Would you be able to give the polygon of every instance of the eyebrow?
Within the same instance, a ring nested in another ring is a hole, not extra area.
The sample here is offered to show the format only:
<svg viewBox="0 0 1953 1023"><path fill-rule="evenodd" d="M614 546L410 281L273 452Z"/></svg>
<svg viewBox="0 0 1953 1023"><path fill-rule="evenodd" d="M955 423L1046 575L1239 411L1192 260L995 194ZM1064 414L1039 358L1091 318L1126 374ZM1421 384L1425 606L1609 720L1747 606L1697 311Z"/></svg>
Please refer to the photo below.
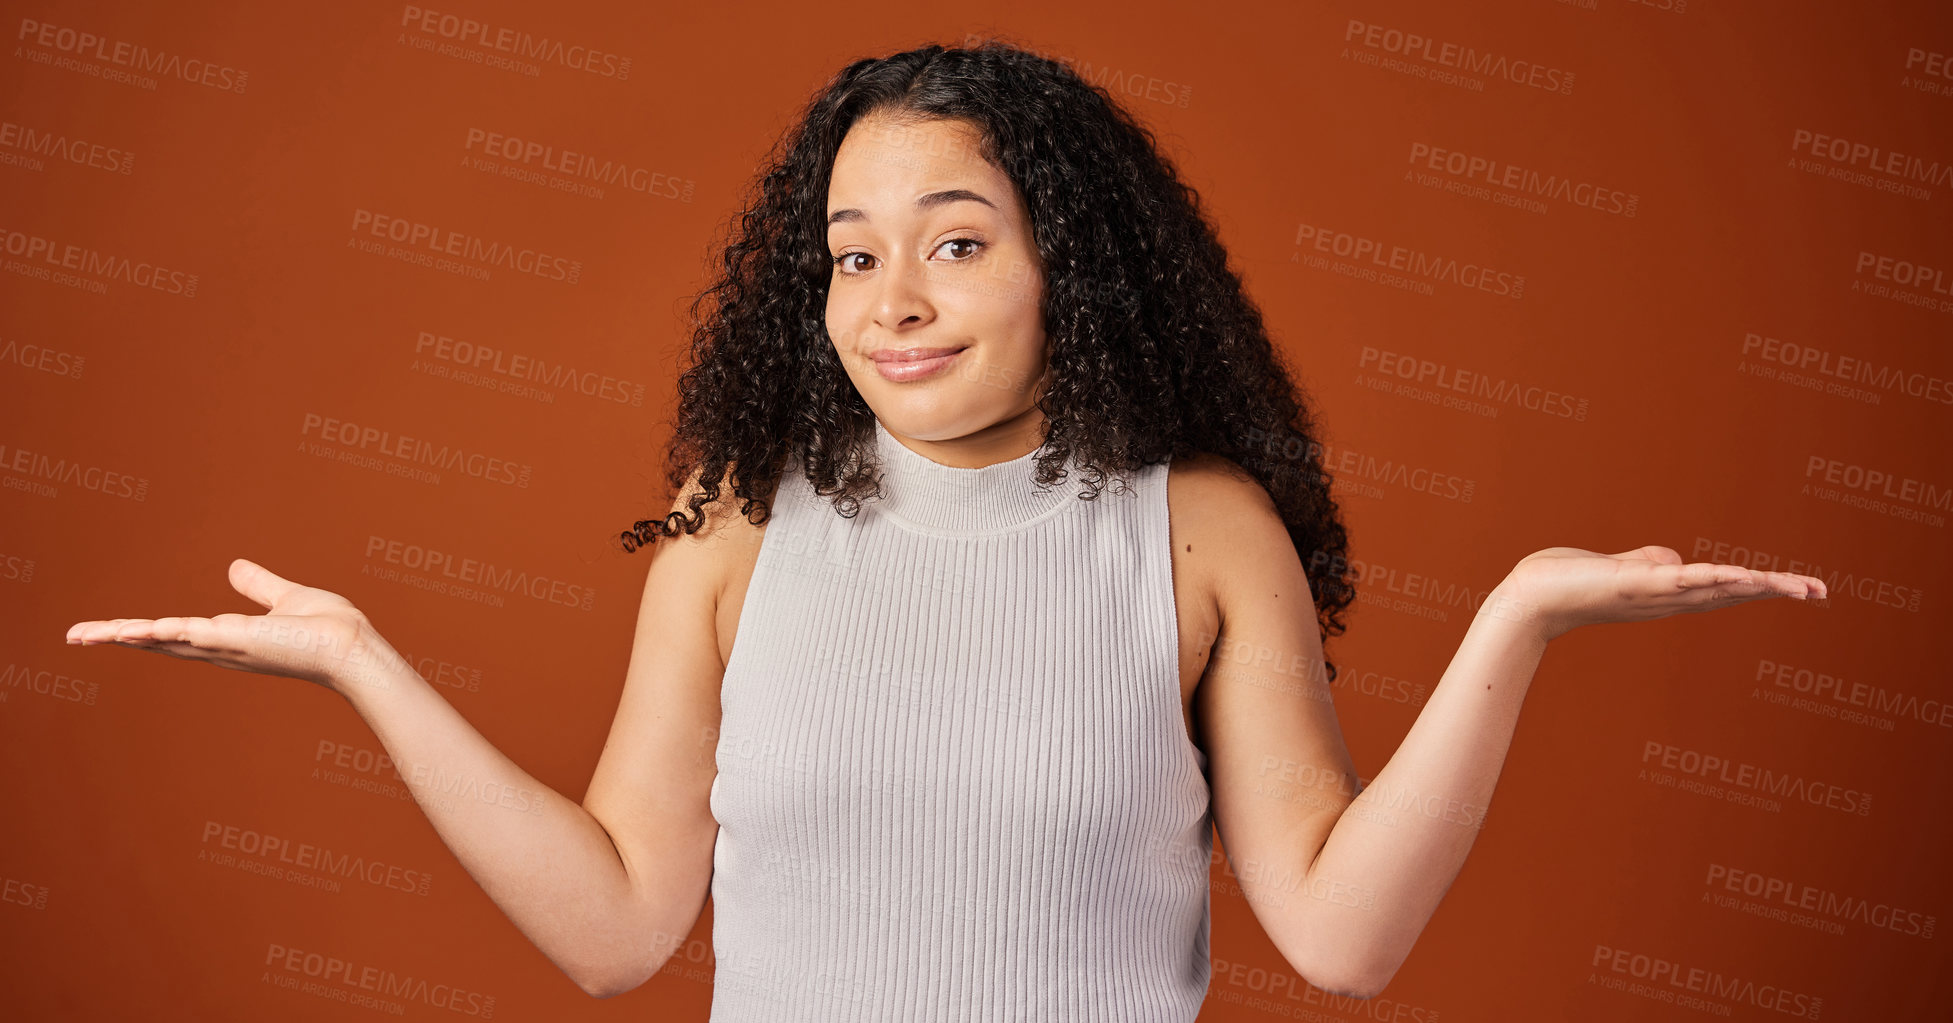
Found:
<svg viewBox="0 0 1953 1023"><path fill-rule="evenodd" d="M926 193L916 198L916 208L924 210L959 201L975 201L995 209L995 204L976 192L961 188ZM836 211L828 217L827 225L832 226L837 223L867 221L867 213L857 208L845 208Z"/></svg>

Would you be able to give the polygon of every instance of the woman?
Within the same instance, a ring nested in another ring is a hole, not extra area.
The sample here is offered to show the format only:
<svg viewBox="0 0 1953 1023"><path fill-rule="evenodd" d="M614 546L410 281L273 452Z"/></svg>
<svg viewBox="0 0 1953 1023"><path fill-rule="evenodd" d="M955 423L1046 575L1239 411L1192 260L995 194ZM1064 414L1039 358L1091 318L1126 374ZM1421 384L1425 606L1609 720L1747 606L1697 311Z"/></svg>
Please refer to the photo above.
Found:
<svg viewBox="0 0 1953 1023"><path fill-rule="evenodd" d="M968 50L931 46L849 65L810 105L739 219L696 335L670 453L672 511L622 535L626 550L655 542L627 678L610 736L582 805L547 798L541 814L416 797L450 849L522 931L584 991L605 998L654 976L714 897L715 1019L1194 1019L1208 984L1208 885L1213 826L1260 922L1301 977L1331 991L1373 996L1401 964L1471 848L1545 644L1577 625L1656 618L1776 595L1824 597L1819 579L1697 562L1657 545L1612 555L1556 546L1525 557L1490 593L1408 737L1370 784L1361 786L1336 723L1323 647L1353 596L1345 537L1310 415L1191 192L1128 113L1062 65L994 42ZM495 749L405 663L350 601L235 560L231 582L268 614L79 622L69 642L119 644L327 685L353 704L406 775L468 778L486 792L546 789Z"/></svg>

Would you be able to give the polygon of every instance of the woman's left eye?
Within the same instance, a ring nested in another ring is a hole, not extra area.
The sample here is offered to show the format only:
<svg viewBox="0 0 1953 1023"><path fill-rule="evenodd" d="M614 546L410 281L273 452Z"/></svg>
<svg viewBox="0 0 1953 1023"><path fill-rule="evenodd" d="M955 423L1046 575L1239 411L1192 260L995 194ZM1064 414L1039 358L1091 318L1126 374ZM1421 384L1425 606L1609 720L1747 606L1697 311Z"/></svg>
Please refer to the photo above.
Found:
<svg viewBox="0 0 1953 1023"><path fill-rule="evenodd" d="M874 258L866 253L856 252L846 252L832 258L832 262L842 276L858 276L866 272L857 268L851 261L857 257ZM970 261L974 256L976 251L988 243L976 239L964 237L947 240L937 247L937 252L947 246L962 245L973 247L963 255L949 260L957 262Z"/></svg>
<svg viewBox="0 0 1953 1023"><path fill-rule="evenodd" d="M943 245L938 247L939 250L945 246L962 244L980 248L984 243L978 240L970 238L956 238L944 242ZM963 261L968 258L967 256L962 259L952 260L955 261ZM970 251L969 255L974 256L974 248Z"/></svg>

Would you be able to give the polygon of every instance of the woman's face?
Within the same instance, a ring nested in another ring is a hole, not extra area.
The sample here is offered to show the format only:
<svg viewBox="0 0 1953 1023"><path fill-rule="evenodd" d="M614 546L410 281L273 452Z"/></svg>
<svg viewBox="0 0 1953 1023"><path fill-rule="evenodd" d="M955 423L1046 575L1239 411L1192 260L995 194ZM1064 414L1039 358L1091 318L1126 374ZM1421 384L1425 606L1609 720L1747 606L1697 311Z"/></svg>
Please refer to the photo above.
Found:
<svg viewBox="0 0 1953 1023"><path fill-rule="evenodd" d="M826 328L849 378L886 429L944 465L981 465L1026 453L1038 446L1043 418L1031 407L1046 369L1046 340L1042 319L1043 273L1027 212L1009 175L981 158L977 128L962 121L904 121L873 114L855 123L837 152L827 203L827 243L832 265L826 310Z"/></svg>

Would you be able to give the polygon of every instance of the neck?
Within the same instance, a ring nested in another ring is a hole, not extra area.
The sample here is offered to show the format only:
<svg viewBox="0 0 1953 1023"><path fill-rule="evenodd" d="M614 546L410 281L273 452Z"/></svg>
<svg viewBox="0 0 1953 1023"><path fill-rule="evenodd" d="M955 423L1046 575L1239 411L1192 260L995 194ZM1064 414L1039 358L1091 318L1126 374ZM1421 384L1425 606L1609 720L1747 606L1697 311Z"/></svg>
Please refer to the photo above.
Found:
<svg viewBox="0 0 1953 1023"><path fill-rule="evenodd" d="M1038 449L1043 442L1045 420L1041 412L1034 408L964 436L943 440L930 440L890 431L882 423L882 429L908 449L940 465L957 468L979 468L1017 459Z"/></svg>
<svg viewBox="0 0 1953 1023"><path fill-rule="evenodd" d="M1035 484L1036 459L1046 448L1036 443L1012 457L965 466L941 463L900 440L876 419L875 448L883 473L883 498L873 505L883 514L923 531L964 535L1008 530L1038 521L1077 500L1070 478L1045 491ZM1006 449L1000 445L985 449L987 456ZM964 448L965 455L976 449Z"/></svg>

